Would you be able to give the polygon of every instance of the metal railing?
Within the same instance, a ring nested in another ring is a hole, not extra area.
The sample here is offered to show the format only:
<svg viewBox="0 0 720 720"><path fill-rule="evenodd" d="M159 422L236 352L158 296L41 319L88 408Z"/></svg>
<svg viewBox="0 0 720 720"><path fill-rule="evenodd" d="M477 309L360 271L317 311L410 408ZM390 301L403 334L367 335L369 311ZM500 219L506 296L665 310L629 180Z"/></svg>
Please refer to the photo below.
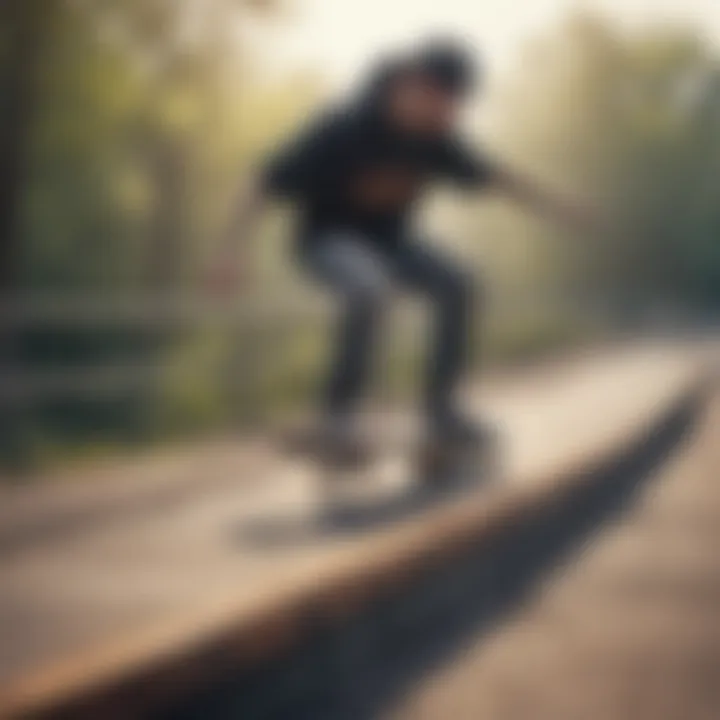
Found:
<svg viewBox="0 0 720 720"><path fill-rule="evenodd" d="M320 322L331 314L327 302L321 295L300 290L288 296L249 294L231 302L190 296L162 295L99 297L86 296L30 297L0 303L0 327L12 336L32 331L73 332L89 332L113 329L135 332L154 342L170 344L198 329L214 330L236 338L235 356L249 361L260 350L258 337L271 335L274 328L281 333L289 327ZM0 401L32 402L57 396L76 397L93 397L114 396L141 388L153 380L162 369L155 357L152 362L140 361L105 362L88 366L47 369L30 369L16 365L5 366L0 374ZM415 336L419 315L404 306L403 317L388 337L394 344L401 344L402 337ZM516 297L509 314L528 312L541 315L549 311L552 300ZM253 362L244 362L245 368L253 368Z"/></svg>
<svg viewBox="0 0 720 720"><path fill-rule="evenodd" d="M231 334L243 329L247 332L242 340L249 341L244 354L251 355L259 348L251 342L253 330L263 331L274 324L319 318L326 312L325 304L316 298L306 297L289 302L251 296L235 303L203 300L199 298L155 295L142 297L93 298L88 296L24 299L0 304L0 326L11 336L18 337L29 331L84 332L125 329L155 335L161 343L160 336L175 335L182 335L198 328L208 328ZM162 369L156 361L114 363L112 360L90 366L66 367L48 370L29 369L18 362L5 362L0 377L0 401L12 404L37 401L59 396L72 397L90 397L116 396L142 387L153 380Z"/></svg>

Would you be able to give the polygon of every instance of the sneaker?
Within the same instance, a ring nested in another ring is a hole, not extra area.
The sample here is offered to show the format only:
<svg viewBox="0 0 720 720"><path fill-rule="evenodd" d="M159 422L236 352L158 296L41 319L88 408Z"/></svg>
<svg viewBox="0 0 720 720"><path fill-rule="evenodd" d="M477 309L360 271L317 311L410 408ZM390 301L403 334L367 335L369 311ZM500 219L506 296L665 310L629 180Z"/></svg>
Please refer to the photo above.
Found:
<svg viewBox="0 0 720 720"><path fill-rule="evenodd" d="M287 446L289 450L316 458L322 462L336 466L350 469L363 467L369 463L373 455L370 443L346 422L337 422L325 421L311 428L292 433L287 439Z"/></svg>
<svg viewBox="0 0 720 720"><path fill-rule="evenodd" d="M495 428L487 422L477 421L456 412L449 412L432 419L430 430L430 435L433 440L441 444L448 444L452 446L483 448L492 446L496 438L497 433Z"/></svg>

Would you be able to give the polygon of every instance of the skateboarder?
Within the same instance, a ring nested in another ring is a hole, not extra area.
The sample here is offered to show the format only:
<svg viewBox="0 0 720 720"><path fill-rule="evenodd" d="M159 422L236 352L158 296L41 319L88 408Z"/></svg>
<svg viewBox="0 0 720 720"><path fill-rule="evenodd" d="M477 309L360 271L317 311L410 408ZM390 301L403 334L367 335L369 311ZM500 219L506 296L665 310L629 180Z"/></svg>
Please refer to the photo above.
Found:
<svg viewBox="0 0 720 720"><path fill-rule="evenodd" d="M316 439L342 457L361 459L369 451L354 427L355 411L365 388L379 320L391 291L401 288L425 296L434 306L436 326L428 365L423 398L429 436L444 442L462 443L480 440L483 431L460 411L454 394L468 355L469 328L479 289L468 270L429 244L410 225L412 210L431 181L448 181L469 190L499 190L541 212L569 222L585 221L582 209L553 197L466 145L455 129L463 102L478 83L478 70L470 53L459 43L435 40L406 55L384 62L353 101L326 111L268 161L250 188L240 193L224 246L228 254L220 264L227 280L238 269L237 241L248 235L248 227L269 198L291 199L301 212L296 242L298 263L310 277L332 291L343 306L333 358L326 382Z"/></svg>

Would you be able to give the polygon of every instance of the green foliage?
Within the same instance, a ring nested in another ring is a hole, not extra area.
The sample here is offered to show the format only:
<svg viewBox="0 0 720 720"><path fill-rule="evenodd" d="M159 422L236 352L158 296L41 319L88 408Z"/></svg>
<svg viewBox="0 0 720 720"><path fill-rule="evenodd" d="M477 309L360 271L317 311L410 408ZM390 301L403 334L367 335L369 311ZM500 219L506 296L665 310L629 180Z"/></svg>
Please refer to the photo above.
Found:
<svg viewBox="0 0 720 720"><path fill-rule="evenodd" d="M506 152L541 177L549 178L567 192L591 198L607 220L607 232L584 236L564 234L535 222L532 242L549 251L556 260L549 282L555 287L566 286L570 298L604 304L623 312L629 307L651 309L656 304L674 304L687 307L720 302L717 255L720 215L714 192L720 178L720 62L712 49L688 30L666 30L631 36L594 17L578 16L561 27L557 33L540 44L511 81L497 118Z"/></svg>

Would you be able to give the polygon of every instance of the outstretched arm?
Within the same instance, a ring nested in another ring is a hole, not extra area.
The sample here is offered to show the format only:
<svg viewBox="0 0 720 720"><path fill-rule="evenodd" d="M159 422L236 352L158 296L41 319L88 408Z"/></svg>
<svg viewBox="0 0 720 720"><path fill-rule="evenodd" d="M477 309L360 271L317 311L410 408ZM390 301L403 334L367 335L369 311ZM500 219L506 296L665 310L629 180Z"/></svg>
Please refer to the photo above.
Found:
<svg viewBox="0 0 720 720"><path fill-rule="evenodd" d="M568 226L583 230L591 230L598 226L593 212L589 207L577 202L548 191L538 184L529 179L506 168L496 168L492 171L493 185L502 193L528 208L552 220Z"/></svg>
<svg viewBox="0 0 720 720"><path fill-rule="evenodd" d="M255 234L257 224L267 204L267 197L263 184L254 176L242 184L233 202L229 219L221 234L218 252L212 271L212 282L216 290L228 292L236 288L248 275L252 263L250 241Z"/></svg>
<svg viewBox="0 0 720 720"><path fill-rule="evenodd" d="M529 179L475 151L458 138L454 138L444 146L443 162L446 174L459 184L466 187L491 187L532 210L552 220L584 230L593 230L597 225L592 211L587 207L547 191L538 184Z"/></svg>

